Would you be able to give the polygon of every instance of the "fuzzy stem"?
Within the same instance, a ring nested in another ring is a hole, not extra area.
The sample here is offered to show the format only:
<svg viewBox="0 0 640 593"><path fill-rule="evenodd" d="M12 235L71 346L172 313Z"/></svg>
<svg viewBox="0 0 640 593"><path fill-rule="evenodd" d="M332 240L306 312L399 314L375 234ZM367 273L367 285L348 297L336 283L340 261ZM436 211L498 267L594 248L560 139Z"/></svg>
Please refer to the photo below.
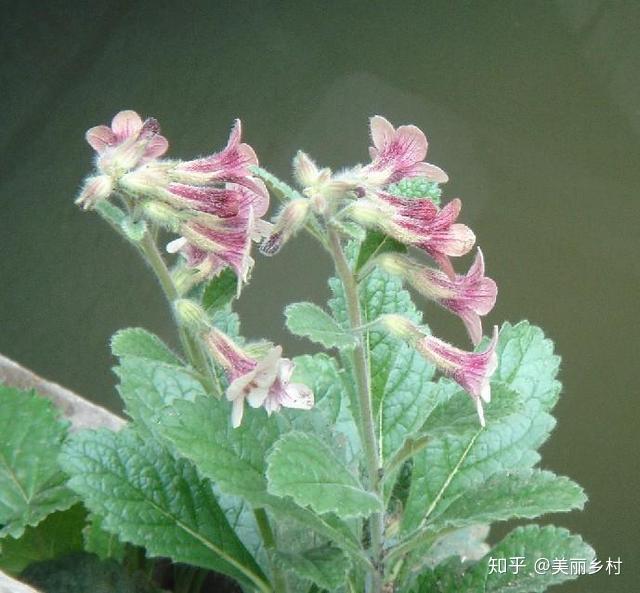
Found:
<svg viewBox="0 0 640 593"><path fill-rule="evenodd" d="M380 467L374 417L372 407L370 383L367 358L362 338L360 338L352 354L360 413L360 432L363 440L370 491L382 499L380 489ZM334 229L329 229L329 245L334 261L337 273L344 287L349 322L352 329L363 327L363 322L358 291L358 285L346 259L338 234ZM371 515L370 522L371 550L374 569L371 593L379 593L382 589L382 557L383 515L380 511Z"/></svg>
<svg viewBox="0 0 640 593"><path fill-rule="evenodd" d="M273 581L274 593L288 593L288 585L285 573L275 560L274 555L277 549L275 534L274 533L265 510L261 508L258 508L253 511L259 531L269 557Z"/></svg>

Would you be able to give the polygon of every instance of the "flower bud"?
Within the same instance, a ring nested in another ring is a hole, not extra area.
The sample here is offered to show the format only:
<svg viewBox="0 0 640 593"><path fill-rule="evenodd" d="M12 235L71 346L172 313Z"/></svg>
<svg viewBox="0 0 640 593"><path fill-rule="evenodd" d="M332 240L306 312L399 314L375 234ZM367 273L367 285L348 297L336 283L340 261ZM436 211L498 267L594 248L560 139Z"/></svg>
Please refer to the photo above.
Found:
<svg viewBox="0 0 640 593"><path fill-rule="evenodd" d="M293 160L293 170L294 176L302 188L310 187L316 184L320 175L320 171L315 163L307 154L299 150Z"/></svg>
<svg viewBox="0 0 640 593"><path fill-rule="evenodd" d="M277 217L272 231L270 235L261 245L260 250L264 255L273 255L279 251L284 243L300 229L304 226L309 210L310 200L302 199L294 199L283 208Z"/></svg>
<svg viewBox="0 0 640 593"><path fill-rule="evenodd" d="M75 203L86 210L93 208L98 202L109 197L113 189L112 179L106 175L99 175L97 176L89 177L85 182L82 190Z"/></svg>
<svg viewBox="0 0 640 593"><path fill-rule="evenodd" d="M172 231L177 232L181 223L181 216L175 209L163 203L155 201L148 200L143 203L142 208L146 216L153 222Z"/></svg>
<svg viewBox="0 0 640 593"><path fill-rule="evenodd" d="M186 327L194 334L200 334L211 328L207 314L203 308L193 300L187 299L179 299L174 302L174 309L176 317L180 325Z"/></svg>

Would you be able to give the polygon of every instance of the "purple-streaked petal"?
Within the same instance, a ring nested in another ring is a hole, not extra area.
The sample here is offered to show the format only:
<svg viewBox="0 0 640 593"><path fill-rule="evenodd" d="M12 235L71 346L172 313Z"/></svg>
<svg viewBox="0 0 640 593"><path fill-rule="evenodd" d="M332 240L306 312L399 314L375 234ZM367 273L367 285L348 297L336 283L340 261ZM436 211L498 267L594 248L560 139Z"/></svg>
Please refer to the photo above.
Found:
<svg viewBox="0 0 640 593"><path fill-rule="evenodd" d="M111 128L118 142L120 142L132 136L137 135L143 126L143 122L139 115L134 110L123 110L114 116L111 124Z"/></svg>
<svg viewBox="0 0 640 593"><path fill-rule="evenodd" d="M116 137L111 128L105 125L100 125L90 128L85 134L85 138L88 143L98 154L102 154L107 148L116 142Z"/></svg>

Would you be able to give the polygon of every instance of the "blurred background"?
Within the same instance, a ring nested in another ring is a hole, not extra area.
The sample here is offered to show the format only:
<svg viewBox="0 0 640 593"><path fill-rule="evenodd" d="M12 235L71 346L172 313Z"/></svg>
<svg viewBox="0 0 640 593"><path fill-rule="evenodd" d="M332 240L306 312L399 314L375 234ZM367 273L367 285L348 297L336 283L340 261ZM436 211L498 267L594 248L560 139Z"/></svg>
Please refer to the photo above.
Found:
<svg viewBox="0 0 640 593"><path fill-rule="evenodd" d="M222 2L109 1L103 2L3 2L0 77L0 351L42 375L118 411L107 340L121 326L145 326L175 344L169 313L151 276L132 251L94 215L82 213L72 204L81 182L91 168L92 153L82 135L126 107L158 118L171 145L169 156L188 159L222 148L234 117L243 119L245 136L267 168L288 179L292 155L301 147L325 165L337 167L367 160L367 117L382 113L394 123L414 123L426 131L430 141L428 160L442 166L450 175L444 198L463 198L462 221L473 227L501 294L487 324L526 319L542 326L562 356L563 394L557 408L558 427L543 451L543 465L578 480L591 496L586 511L552 519L582 534L602 558L622 558L622 576L601 573L558 588L569 592L637 592L639 547L638 362L640 123L640 3L581 0L490 2ZM331 263L311 241L301 236L274 259L258 257L253 279L238 305L246 335L281 341L290 356L312 350L309 344L286 334L281 307L296 299L324 303ZM462 324L422 302L428 321L444 338L466 344Z"/></svg>

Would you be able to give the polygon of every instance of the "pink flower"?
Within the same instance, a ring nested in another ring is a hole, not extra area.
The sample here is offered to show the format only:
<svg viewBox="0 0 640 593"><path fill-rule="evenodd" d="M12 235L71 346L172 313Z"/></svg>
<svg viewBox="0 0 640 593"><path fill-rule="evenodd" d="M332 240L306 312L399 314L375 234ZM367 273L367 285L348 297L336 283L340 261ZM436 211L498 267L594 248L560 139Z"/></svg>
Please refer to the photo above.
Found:
<svg viewBox="0 0 640 593"><path fill-rule="evenodd" d="M489 313L495 305L497 294L497 287L494 281L484 275L484 262L482 251L478 249L475 260L466 275L455 275L452 279L439 270L421 265L405 256L389 253L381 256L376 260L381 267L391 273L401 275L419 292L457 315L463 320L473 344L477 345L482 338L482 326L480 317Z"/></svg>
<svg viewBox="0 0 640 593"><path fill-rule="evenodd" d="M448 177L444 171L438 167L424 161L427 153L428 143L425 135L420 129L413 125L403 125L395 129L389 121L381 116L375 116L370 119L370 132L374 146L369 149L372 162L368 165L362 168L361 173L364 177L374 176L378 185L387 185L408 177L424 177L432 181L443 183L447 181Z"/></svg>
<svg viewBox="0 0 640 593"><path fill-rule="evenodd" d="M251 176L250 167L258 164L258 160L255 152L251 146L241 141L242 124L240 120L236 119L232 128L226 147L221 151L205 157L180 163L176 167L176 173L184 178L186 183L190 180L208 183L215 181L233 181L239 183Z"/></svg>
<svg viewBox="0 0 640 593"><path fill-rule="evenodd" d="M261 358L254 358L240 348L227 336L218 330L209 331L205 339L213 358L225 369L229 383L226 395L227 399L232 402L232 424L235 429L241 424L245 400L252 408L264 407L268 415L285 407L308 410L313 407L314 399L313 392L304 384L291 383L290 379L294 369L294 363L288 359L280 357L283 349L279 346L273 347Z"/></svg>
<svg viewBox="0 0 640 593"><path fill-rule="evenodd" d="M171 242L166 246L169 253L181 252L186 258L188 266L196 268L203 279L214 277L223 267L230 266L239 278L238 289L247 282L254 262L250 255L252 240L260 241L268 232L268 223L254 218L253 209L249 207L240 211L234 217L222 218L211 216L196 217L183 225L180 230L182 237Z"/></svg>
<svg viewBox="0 0 640 593"><path fill-rule="evenodd" d="M153 118L147 118L144 122L134 110L124 110L115 115L110 126L100 125L87 130L85 138L98 155L98 168L105 173L109 173L114 170L126 171L163 155L168 149L168 140L160 134L160 128L158 122Z"/></svg>
<svg viewBox="0 0 640 593"><path fill-rule="evenodd" d="M475 235L467 225L455 223L461 208L461 200L454 199L441 209L434 205L430 200L401 198L382 192L375 198L364 198L357 201L349 208L349 213L354 220L366 226L375 226L402 243L420 248L430 255L450 278L455 278L455 273L449 257L463 255L469 252L475 243Z"/></svg>
<svg viewBox="0 0 640 593"><path fill-rule="evenodd" d="M491 398L490 379L497 367L498 361L496 351L498 336L498 327L494 326L492 339L485 350L481 352L468 352L457 348L439 339L425 333L406 318L398 315L385 315L379 320L392 333L401 338L406 340L425 358L434 364L440 372L456 381L471 397L475 403L481 425L485 426L483 407L483 402L488 403Z"/></svg>

